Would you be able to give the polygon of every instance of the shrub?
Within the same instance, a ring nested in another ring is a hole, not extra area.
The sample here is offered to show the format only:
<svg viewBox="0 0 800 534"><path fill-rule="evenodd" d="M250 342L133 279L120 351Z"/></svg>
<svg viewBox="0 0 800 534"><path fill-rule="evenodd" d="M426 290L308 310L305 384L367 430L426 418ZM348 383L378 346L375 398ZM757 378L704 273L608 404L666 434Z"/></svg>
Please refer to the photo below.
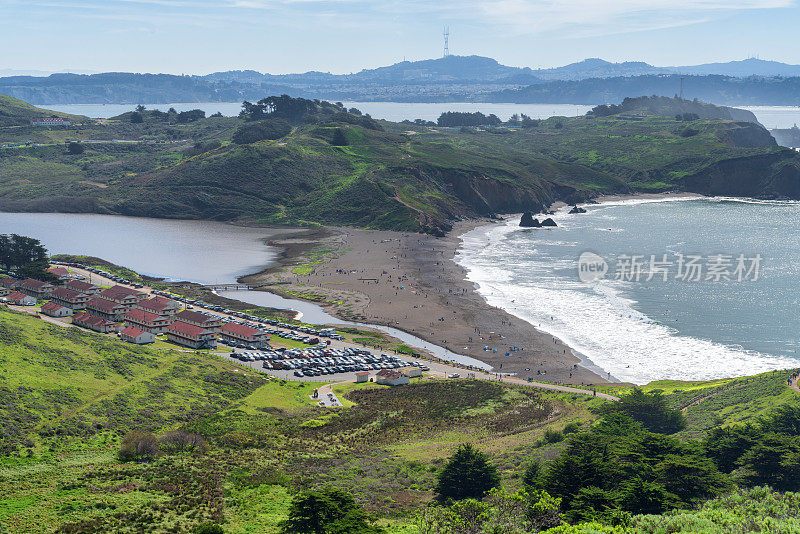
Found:
<svg viewBox="0 0 800 534"><path fill-rule="evenodd" d="M205 522L196 526L193 530L193 534L224 534L223 528L218 524L210 522Z"/></svg>
<svg viewBox="0 0 800 534"><path fill-rule="evenodd" d="M287 135L291 132L291 125L285 119L275 118L244 125L237 129L232 138L233 142L240 145L253 143L264 140L273 140L278 139Z"/></svg>
<svg viewBox="0 0 800 534"><path fill-rule="evenodd" d="M118 456L121 461L145 461L152 460L158 454L158 442L152 433L140 431L131 431L122 439Z"/></svg>
<svg viewBox="0 0 800 534"><path fill-rule="evenodd" d="M642 424L645 429L652 432L664 434L672 434L686 428L686 419L680 410L670 408L660 392L645 393L639 388L635 388L631 393L620 398L619 402L604 404L599 411L605 415L621 413Z"/></svg>
<svg viewBox="0 0 800 534"><path fill-rule="evenodd" d="M439 474L436 489L437 498L441 501L454 500L460 500L470 498L483 498L491 489L499 486L500 477L495 466L490 463L485 454L475 449L469 443L461 446L449 460L443 469Z"/></svg>
<svg viewBox="0 0 800 534"><path fill-rule="evenodd" d="M201 453L206 451L208 447L204 438L198 434L179 430L177 431L167 432L164 436L159 439L159 449L166 452L190 452Z"/></svg>
<svg viewBox="0 0 800 534"><path fill-rule="evenodd" d="M76 142L70 142L67 146L67 150L69 154L74 155L79 155L84 153L84 147L82 143Z"/></svg>
<svg viewBox="0 0 800 534"><path fill-rule="evenodd" d="M367 515L350 494L340 488L327 488L319 491L302 492L294 498L289 510L288 519L281 523L281 529L284 534L382 534L385 530L371 524Z"/></svg>
<svg viewBox="0 0 800 534"><path fill-rule="evenodd" d="M559 431L551 429L547 429L543 437L545 443L557 443L563 441L564 437L563 433Z"/></svg>

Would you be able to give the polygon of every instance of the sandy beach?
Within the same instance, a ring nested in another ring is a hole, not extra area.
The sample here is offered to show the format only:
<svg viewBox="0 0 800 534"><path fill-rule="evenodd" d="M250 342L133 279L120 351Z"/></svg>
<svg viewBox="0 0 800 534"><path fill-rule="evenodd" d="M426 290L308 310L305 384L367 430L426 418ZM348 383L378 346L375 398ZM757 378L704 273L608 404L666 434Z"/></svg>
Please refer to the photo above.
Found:
<svg viewBox="0 0 800 534"><path fill-rule="evenodd" d="M263 272L243 278L241 282L269 284L267 290L291 298L303 298L317 302L329 313L343 319L395 327L456 352L489 363L498 371L555 383L584 384L606 382L603 378L580 365L580 361L564 343L548 334L537 331L532 325L486 303L466 278L466 272L452 260L460 244L460 236L475 227L496 222L486 219L458 223L447 236L439 238L421 234L341 228L325 228L275 240L269 244L285 249L279 264Z"/></svg>

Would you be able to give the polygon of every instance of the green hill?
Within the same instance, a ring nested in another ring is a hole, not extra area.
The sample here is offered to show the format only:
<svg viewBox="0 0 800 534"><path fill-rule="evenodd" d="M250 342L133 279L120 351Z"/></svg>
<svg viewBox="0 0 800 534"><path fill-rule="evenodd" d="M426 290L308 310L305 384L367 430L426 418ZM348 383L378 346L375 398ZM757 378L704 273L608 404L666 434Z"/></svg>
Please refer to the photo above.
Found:
<svg viewBox="0 0 800 534"><path fill-rule="evenodd" d="M44 109L33 106L15 98L4 95L0 95L0 128L14 126L29 126L31 120L52 117L64 117L76 122L82 122L88 120L88 117L67 114Z"/></svg>
<svg viewBox="0 0 800 534"><path fill-rule="evenodd" d="M0 210L87 212L175 218L208 219L266 224L342 225L369 228L420 231L442 234L458 219L541 209L554 201L579 202L604 193L679 191L764 198L800 198L800 155L778 146L763 127L753 122L697 118L690 109L680 117L659 115L642 108L634 114L618 112L606 116L556 117L526 125L462 129L378 122L331 104L303 101L312 111L274 134L281 138L247 143L253 136L236 136L246 125L257 137L259 123L238 118L210 117L183 124L163 119L132 123L130 119L83 127L76 131L34 128L4 131L0 140L34 140L41 145L0 149ZM66 138L92 140L80 154L70 154L63 145Z"/></svg>

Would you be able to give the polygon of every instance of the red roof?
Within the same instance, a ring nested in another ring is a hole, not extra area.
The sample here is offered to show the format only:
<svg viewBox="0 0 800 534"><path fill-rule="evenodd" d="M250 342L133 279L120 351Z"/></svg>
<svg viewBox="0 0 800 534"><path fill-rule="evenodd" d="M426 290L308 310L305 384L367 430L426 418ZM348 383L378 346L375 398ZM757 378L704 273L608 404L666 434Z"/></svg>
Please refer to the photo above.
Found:
<svg viewBox="0 0 800 534"><path fill-rule="evenodd" d="M120 331L120 334L131 337L131 338L135 338L144 333L144 331L135 327L129 326Z"/></svg>
<svg viewBox="0 0 800 534"><path fill-rule="evenodd" d="M70 300L78 298L88 296L85 294L74 290L67 287L60 286L62 287L57 287L52 291L52 296L64 300Z"/></svg>
<svg viewBox="0 0 800 534"><path fill-rule="evenodd" d="M186 336L186 337L197 338L204 334L210 333L206 329L180 321L176 321L167 327L167 331L176 334Z"/></svg>
<svg viewBox="0 0 800 534"><path fill-rule="evenodd" d="M86 306L89 308L98 310L107 313L116 313L116 310L120 308L124 308L123 306L115 302L108 300L100 298L95 297L86 302Z"/></svg>
<svg viewBox="0 0 800 534"><path fill-rule="evenodd" d="M73 316L73 323L76 323L88 325L93 325L99 327L110 325L114 323L100 317L87 313L80 313Z"/></svg>
<svg viewBox="0 0 800 534"><path fill-rule="evenodd" d="M99 289L98 287L90 283L82 281L76 280L72 280L63 285L63 286L76 291L84 292L89 291L93 289Z"/></svg>
<svg viewBox="0 0 800 534"><path fill-rule="evenodd" d="M400 371L394 370L385 369L378 372L377 375L378 376L390 379L395 379L400 377L404 375Z"/></svg>
<svg viewBox="0 0 800 534"><path fill-rule="evenodd" d="M251 338L261 333L258 329L243 325L238 324L236 323L230 322L223 325L221 330L223 334L226 333L234 334L235 335L246 338Z"/></svg>
<svg viewBox="0 0 800 534"><path fill-rule="evenodd" d="M13 301L18 301L23 299L24 298L34 298L27 295L18 291L14 291L8 295L6 299Z"/></svg>
<svg viewBox="0 0 800 534"><path fill-rule="evenodd" d="M128 297L133 296L139 297L144 295L144 293L137 291L133 289L118 285L114 285L98 294L106 299L115 300L123 300Z"/></svg>
<svg viewBox="0 0 800 534"><path fill-rule="evenodd" d="M4 287L11 288L19 283L17 279L10 277L7 276L5 277L0 278L0 285L3 285Z"/></svg>
<svg viewBox="0 0 800 534"><path fill-rule="evenodd" d="M37 291L41 291L49 287L53 287L51 284L38 280L30 278L26 278L20 282L19 286L29 290Z"/></svg>
<svg viewBox="0 0 800 534"><path fill-rule="evenodd" d="M176 319L203 324L210 322L218 321L217 319L203 313L193 311L189 310L184 310L175 315Z"/></svg>
<svg viewBox="0 0 800 534"><path fill-rule="evenodd" d="M164 297L159 296L152 298L141 301L136 305L147 310L151 310L155 312L161 312L169 308L174 301Z"/></svg>
<svg viewBox="0 0 800 534"><path fill-rule="evenodd" d="M156 321L165 319L163 317L157 314L145 311L138 309L131 309L124 314L124 318L136 322L150 324L154 323Z"/></svg>
<svg viewBox="0 0 800 534"><path fill-rule="evenodd" d="M64 308L64 307L52 301L50 301L41 306L42 311L47 311L54 312L59 310L60 309Z"/></svg>
<svg viewBox="0 0 800 534"><path fill-rule="evenodd" d="M46 271L54 275L59 276L66 276L70 273L69 272L66 268L58 266L57 267L53 267L46 269Z"/></svg>

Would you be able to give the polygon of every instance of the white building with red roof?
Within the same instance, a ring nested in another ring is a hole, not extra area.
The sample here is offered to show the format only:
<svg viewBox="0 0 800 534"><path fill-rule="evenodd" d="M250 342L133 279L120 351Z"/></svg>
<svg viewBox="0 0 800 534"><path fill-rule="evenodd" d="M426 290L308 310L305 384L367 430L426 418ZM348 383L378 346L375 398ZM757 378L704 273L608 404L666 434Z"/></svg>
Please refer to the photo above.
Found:
<svg viewBox="0 0 800 534"><path fill-rule="evenodd" d="M94 297L86 302L86 310L93 314L108 320L117 321L121 320L123 316L130 308L125 305L117 303L113 301L97 297Z"/></svg>
<svg viewBox="0 0 800 534"><path fill-rule="evenodd" d="M177 313L180 308L180 304L176 301L162 296L156 296L151 298L139 301L133 308L167 317L172 317Z"/></svg>
<svg viewBox="0 0 800 534"><path fill-rule="evenodd" d="M53 301L63 306L68 307L74 310L80 310L85 308L87 303L92 297L88 294L73 290L64 286L59 286L54 289L50 297Z"/></svg>
<svg viewBox="0 0 800 534"><path fill-rule="evenodd" d="M167 327L166 332L168 340L183 346L189 347L195 349L207 349L216 348L216 333L204 328L181 321L175 321Z"/></svg>
<svg viewBox="0 0 800 534"><path fill-rule="evenodd" d="M128 326L119 332L119 337L124 341L135 344L146 344L155 342L156 339L154 334L132 326Z"/></svg>
<svg viewBox="0 0 800 534"><path fill-rule="evenodd" d="M10 289L16 289L18 286L20 281L14 278L9 276L4 277L0 278L0 286Z"/></svg>
<svg viewBox="0 0 800 534"><path fill-rule="evenodd" d="M118 324L101 317L84 312L82 312L74 315L72 320L73 324L99 332L106 333L118 332L122 327Z"/></svg>
<svg viewBox="0 0 800 534"><path fill-rule="evenodd" d="M70 272L64 267L60 266L50 267L45 271L57 277L62 280L70 279L71 275Z"/></svg>
<svg viewBox="0 0 800 534"><path fill-rule="evenodd" d="M26 294L19 291L13 291L5 297L6 301L10 304L25 306L32 306L36 304L37 300L36 298Z"/></svg>
<svg viewBox="0 0 800 534"><path fill-rule="evenodd" d="M34 297L40 300L44 299L48 299L54 288L52 284L31 278L27 278L19 282L17 289L21 292Z"/></svg>
<svg viewBox="0 0 800 534"><path fill-rule="evenodd" d="M48 316L55 317L67 317L73 315L73 311L70 307L63 306L52 300L41 306L41 312Z"/></svg>
<svg viewBox="0 0 800 534"><path fill-rule="evenodd" d="M256 348L264 348L269 340L269 336L265 333L256 328L231 322L228 322L221 327L220 336L228 342L243 343L254 346Z"/></svg>
<svg viewBox="0 0 800 534"><path fill-rule="evenodd" d="M173 320L172 318L153 313L139 309L135 308L129 310L123 315L122 319L127 326L132 326L144 331L156 334L163 333Z"/></svg>
<svg viewBox="0 0 800 534"><path fill-rule="evenodd" d="M221 319L202 313L189 310L183 310L175 315L175 320L206 329L218 333L223 323Z"/></svg>
<svg viewBox="0 0 800 534"><path fill-rule="evenodd" d="M137 303L147 298L147 294L136 290L119 285L115 285L100 292L97 296L104 299L127 306L129 309Z"/></svg>
<svg viewBox="0 0 800 534"><path fill-rule="evenodd" d="M385 369L377 372L375 379L378 384L393 386L410 384L410 380L408 376L400 371L392 369Z"/></svg>
<svg viewBox="0 0 800 534"><path fill-rule="evenodd" d="M71 280L66 282L63 287L76 291L90 295L94 295L102 291L102 288L91 283L79 280Z"/></svg>

